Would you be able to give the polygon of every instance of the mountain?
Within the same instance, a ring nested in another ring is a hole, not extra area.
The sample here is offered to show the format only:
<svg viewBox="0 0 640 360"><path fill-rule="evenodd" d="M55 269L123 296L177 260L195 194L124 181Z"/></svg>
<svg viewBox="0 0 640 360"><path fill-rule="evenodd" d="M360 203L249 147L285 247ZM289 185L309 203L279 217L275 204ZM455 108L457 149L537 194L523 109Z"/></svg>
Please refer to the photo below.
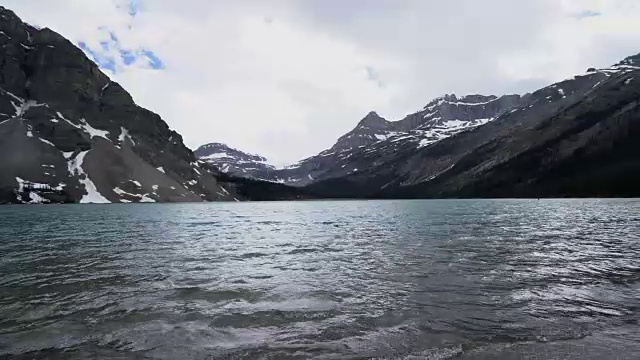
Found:
<svg viewBox="0 0 640 360"><path fill-rule="evenodd" d="M211 143L200 146L194 153L201 161L209 163L222 171L222 172L250 178L269 179L271 174L276 168L272 165L268 164L267 159L258 155L249 154L233 148L221 143Z"/></svg>
<svg viewBox="0 0 640 360"><path fill-rule="evenodd" d="M420 148L402 146L381 157L375 145L351 156L359 158L363 170L312 184L306 188L320 196L332 197L403 198L479 197L618 197L640 196L640 66L640 54L625 59L616 65L602 69L589 69L588 72L549 86L522 97L511 110L500 114L491 122Z"/></svg>
<svg viewBox="0 0 640 360"><path fill-rule="evenodd" d="M136 105L130 95L117 83L110 80L83 52L62 36L47 28L37 29L23 22L10 10L0 7L0 148L0 203L126 202L195 201L230 201L252 199L245 195L258 193L263 189L272 191L260 198L298 198L303 196L299 190L282 187L273 190L272 184L254 182L250 183L221 173L203 161L198 161L192 151L185 146L181 136L170 128L157 114Z"/></svg>
<svg viewBox="0 0 640 360"><path fill-rule="evenodd" d="M355 128L338 139L332 147L316 155L284 168L277 169L264 163L264 159L258 156L250 157L236 150L227 151L225 145L217 144L212 152L197 153L200 159L211 163L233 174L299 186L307 185L314 182L343 176L360 171L384 159L391 158L399 151L414 151L451 136L487 123L526 100L518 95L494 96L470 95L459 98L455 95L446 95L432 101L419 111L411 114L398 121L389 121L381 117L375 112L370 112L357 124Z"/></svg>

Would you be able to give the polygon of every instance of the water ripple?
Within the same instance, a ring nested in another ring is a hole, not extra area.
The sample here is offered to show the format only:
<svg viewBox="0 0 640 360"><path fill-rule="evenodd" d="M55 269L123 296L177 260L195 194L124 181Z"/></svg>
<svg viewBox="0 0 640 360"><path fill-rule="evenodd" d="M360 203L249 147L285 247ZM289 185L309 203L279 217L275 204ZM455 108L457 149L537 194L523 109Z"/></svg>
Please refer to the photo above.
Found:
<svg viewBox="0 0 640 360"><path fill-rule="evenodd" d="M302 202L298 203L0 207L0 356L30 359L104 358L169 359L177 358L272 359L361 359L365 358L450 359L534 358L542 354L551 358L600 359L615 353L616 359L635 359L640 350L640 234L640 200L462 200L450 201Z"/></svg>

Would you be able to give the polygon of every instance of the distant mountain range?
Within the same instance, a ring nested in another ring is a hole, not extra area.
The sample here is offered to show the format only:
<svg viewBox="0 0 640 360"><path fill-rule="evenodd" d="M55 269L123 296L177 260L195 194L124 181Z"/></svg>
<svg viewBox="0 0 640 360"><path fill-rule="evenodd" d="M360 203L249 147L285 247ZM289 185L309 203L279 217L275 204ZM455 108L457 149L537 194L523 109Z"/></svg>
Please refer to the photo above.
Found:
<svg viewBox="0 0 640 360"><path fill-rule="evenodd" d="M353 130L339 138L333 147L285 168L278 169L267 164L265 159L259 156L236 158L235 152L224 151L224 158L199 148L200 159L231 173L242 176L304 187L305 191L321 197L373 198L507 197L615 197L640 196L640 125L640 53L608 68L600 69L591 68L584 73L525 95L488 96L472 95L461 97L446 95L433 100L422 109L398 121L391 122L370 111ZM226 149L223 144L215 144L220 149Z"/></svg>
<svg viewBox="0 0 640 360"><path fill-rule="evenodd" d="M84 53L65 38L49 29L37 29L23 22L10 10L0 6L0 152L0 203L70 203L216 201L296 199L304 196L300 190L266 182L250 181L229 176L197 158L184 144L180 135L171 129L157 114L136 105L129 94L118 84L110 80Z"/></svg>
<svg viewBox="0 0 640 360"><path fill-rule="evenodd" d="M458 133L481 125L493 120L500 114L512 108L521 102L522 98L516 94L499 97L493 96L471 95L459 98L454 95L446 95L432 101L419 111L409 115L399 121L387 121L374 112L367 114L351 131L339 138L332 147L316 155L284 168L278 168L268 164L265 158L258 155L251 155L219 143L204 144L194 152L200 159L226 172L236 175L300 186L323 180L342 176L360 171L365 167L360 161L362 156L375 156L381 158L389 155L406 146L416 150Z"/></svg>
<svg viewBox="0 0 640 360"><path fill-rule="evenodd" d="M454 197L607 197L640 196L640 53L606 69L594 69L526 95L485 96L481 95L443 95L399 121L388 121L371 111L329 149L281 169L269 164L264 157L246 153L217 142L201 146L194 153L184 145L181 135L170 129L160 116L135 104L129 94L118 84L110 80L78 47L48 28L37 29L21 21L13 12L0 6L0 153L0 203L66 203L276 200L318 198L431 198Z"/></svg>

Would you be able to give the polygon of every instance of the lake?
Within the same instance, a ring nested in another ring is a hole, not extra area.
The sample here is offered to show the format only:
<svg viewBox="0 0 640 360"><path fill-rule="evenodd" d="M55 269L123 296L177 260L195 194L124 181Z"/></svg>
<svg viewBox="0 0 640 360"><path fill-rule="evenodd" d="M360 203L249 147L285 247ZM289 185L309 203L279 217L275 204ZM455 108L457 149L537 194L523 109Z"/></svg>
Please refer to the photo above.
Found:
<svg viewBox="0 0 640 360"><path fill-rule="evenodd" d="M0 356L30 359L368 359L637 359L640 349L640 200L555 200L317 201L313 202L0 206Z"/></svg>

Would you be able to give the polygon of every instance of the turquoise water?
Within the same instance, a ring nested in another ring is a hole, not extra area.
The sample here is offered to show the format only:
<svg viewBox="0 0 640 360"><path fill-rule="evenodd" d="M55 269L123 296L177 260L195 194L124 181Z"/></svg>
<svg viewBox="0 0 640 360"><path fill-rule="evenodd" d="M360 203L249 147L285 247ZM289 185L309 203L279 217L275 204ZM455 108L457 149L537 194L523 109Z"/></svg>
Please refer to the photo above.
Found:
<svg viewBox="0 0 640 360"><path fill-rule="evenodd" d="M252 203L0 206L0 355L19 358L212 359L364 359L368 358L439 359L636 359L640 351L640 200L448 200L439 201L365 201Z"/></svg>

